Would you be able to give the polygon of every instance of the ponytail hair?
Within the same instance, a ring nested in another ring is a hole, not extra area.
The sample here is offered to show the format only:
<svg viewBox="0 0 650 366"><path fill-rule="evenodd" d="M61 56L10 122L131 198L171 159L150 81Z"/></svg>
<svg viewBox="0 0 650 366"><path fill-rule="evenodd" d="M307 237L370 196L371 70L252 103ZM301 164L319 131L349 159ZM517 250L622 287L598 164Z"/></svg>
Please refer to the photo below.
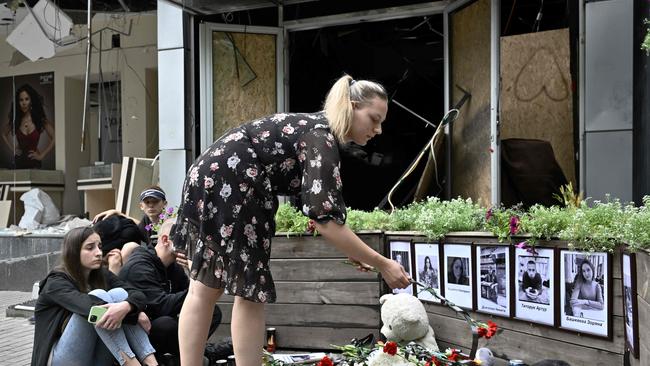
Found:
<svg viewBox="0 0 650 366"><path fill-rule="evenodd" d="M335 137L342 143L346 141L346 137L351 128L354 108L352 102L357 102L362 105L370 103L371 100L377 97L385 101L389 101L385 88L380 84L376 82L365 80L355 81L350 75L344 74L345 75L338 79L331 88L326 98L323 108L331 130Z"/></svg>

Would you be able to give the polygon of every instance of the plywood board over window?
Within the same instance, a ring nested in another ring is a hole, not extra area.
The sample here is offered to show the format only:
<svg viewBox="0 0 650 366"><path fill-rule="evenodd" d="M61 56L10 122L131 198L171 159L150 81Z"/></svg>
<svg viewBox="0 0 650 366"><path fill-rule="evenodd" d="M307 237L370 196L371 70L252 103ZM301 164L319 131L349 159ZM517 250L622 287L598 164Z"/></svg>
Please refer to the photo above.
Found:
<svg viewBox="0 0 650 366"><path fill-rule="evenodd" d="M213 90L213 135L215 140L221 136L230 129L250 120L276 112L276 35L215 31L212 34Z"/></svg>
<svg viewBox="0 0 650 366"><path fill-rule="evenodd" d="M569 33L568 28L550 31L503 37L500 43L500 72L501 76L500 105L501 139L515 138L536 139L550 142L556 158L566 177L575 186L574 133L573 128Z"/></svg>
<svg viewBox="0 0 650 366"><path fill-rule="evenodd" d="M471 92L471 99L462 108L459 116L452 126L452 162L451 171L452 196L469 197L486 205L490 204L491 190L490 129L490 9L491 4L489 0L479 0L451 14L450 15L450 63L451 67L450 76L451 104L454 104L461 99L464 93L455 86L457 85Z"/></svg>

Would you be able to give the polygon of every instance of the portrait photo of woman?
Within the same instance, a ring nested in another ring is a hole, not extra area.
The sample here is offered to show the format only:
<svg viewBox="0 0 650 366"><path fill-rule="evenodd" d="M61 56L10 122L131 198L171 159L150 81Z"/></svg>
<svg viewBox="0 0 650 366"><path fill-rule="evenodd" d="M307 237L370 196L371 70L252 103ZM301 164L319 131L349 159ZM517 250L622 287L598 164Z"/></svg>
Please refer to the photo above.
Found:
<svg viewBox="0 0 650 366"><path fill-rule="evenodd" d="M443 256L442 268L445 272L442 273L444 282L443 287L443 295L450 301L461 307L469 309L475 309L476 303L474 295L474 287L473 272L476 267L472 267L475 262L471 244L459 243L443 244L442 256Z"/></svg>
<svg viewBox="0 0 650 366"><path fill-rule="evenodd" d="M438 303L439 301L436 297L423 287L426 286L437 291L440 295L441 286L440 265L440 249L438 244L426 243L415 243L414 247L415 261L415 271L416 279L422 286L418 285L416 287L416 291L417 297L421 300L434 302Z"/></svg>
<svg viewBox="0 0 650 366"><path fill-rule="evenodd" d="M584 310L589 310L602 311L604 305L603 290L600 284L595 279L595 269L593 264L585 257L579 264L573 285L569 302L574 316L578 316L583 317Z"/></svg>
<svg viewBox="0 0 650 366"><path fill-rule="evenodd" d="M467 274L468 262L469 262L468 258L458 257L449 257L448 272L448 283L469 286L469 279Z"/></svg>
<svg viewBox="0 0 650 366"><path fill-rule="evenodd" d="M3 78L0 83L5 91L11 91L13 96L8 99L12 101L4 106L3 121L0 125L3 149L2 158L2 167L12 169L54 169L54 158L55 132L53 120L53 73L19 76L11 78Z"/></svg>
<svg viewBox="0 0 650 366"><path fill-rule="evenodd" d="M438 270L433 268L431 260L429 256L425 256L423 262L423 269L418 271L419 277L419 281L420 281L432 288L437 288L438 286L437 282L438 282Z"/></svg>
<svg viewBox="0 0 650 366"><path fill-rule="evenodd" d="M611 291L610 287L611 265L608 253L600 252L589 253L569 251L561 251L561 266L560 271L563 275L560 291L562 308L561 327L603 336L607 336L609 332L610 312L609 306Z"/></svg>

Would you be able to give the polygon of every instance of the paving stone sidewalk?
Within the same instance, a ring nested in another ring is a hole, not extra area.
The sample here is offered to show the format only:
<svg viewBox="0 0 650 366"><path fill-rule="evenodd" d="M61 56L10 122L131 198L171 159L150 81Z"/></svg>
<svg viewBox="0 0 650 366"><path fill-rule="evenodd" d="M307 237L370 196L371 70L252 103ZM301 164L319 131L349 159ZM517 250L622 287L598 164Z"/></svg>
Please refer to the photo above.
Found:
<svg viewBox="0 0 650 366"><path fill-rule="evenodd" d="M31 298L31 292L5 291L0 291L0 366L28 366L30 365L33 342L34 325L30 324L29 319L18 317L6 317L6 310L9 306L21 303Z"/></svg>

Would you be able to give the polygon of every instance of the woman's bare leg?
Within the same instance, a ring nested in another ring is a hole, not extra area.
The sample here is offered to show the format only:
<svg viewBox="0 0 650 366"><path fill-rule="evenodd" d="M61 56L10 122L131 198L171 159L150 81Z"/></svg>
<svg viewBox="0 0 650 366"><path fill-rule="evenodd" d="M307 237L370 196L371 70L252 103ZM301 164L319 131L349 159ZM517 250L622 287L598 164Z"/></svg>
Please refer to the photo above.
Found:
<svg viewBox="0 0 650 366"><path fill-rule="evenodd" d="M184 366L203 366L203 361L204 349L208 334L209 326L211 322L214 305L224 290L211 288L198 281L191 280L189 290L184 302L179 318L179 329L178 333L181 363Z"/></svg>
<svg viewBox="0 0 650 366"><path fill-rule="evenodd" d="M264 310L264 304L252 302L236 296L232 313L231 326L231 333L236 361L238 366L259 366L262 361L262 348L264 340L265 315Z"/></svg>

